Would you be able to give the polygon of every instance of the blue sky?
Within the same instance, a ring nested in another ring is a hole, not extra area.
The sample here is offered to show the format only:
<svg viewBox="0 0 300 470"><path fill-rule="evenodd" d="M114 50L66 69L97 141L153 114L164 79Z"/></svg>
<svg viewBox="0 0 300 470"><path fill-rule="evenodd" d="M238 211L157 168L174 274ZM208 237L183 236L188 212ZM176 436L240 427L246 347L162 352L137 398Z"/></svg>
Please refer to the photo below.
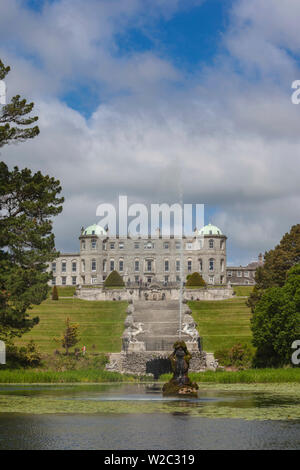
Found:
<svg viewBox="0 0 300 470"><path fill-rule="evenodd" d="M179 184L183 184L184 202L206 204L206 222L217 224L228 237L228 263L243 264L256 258L259 252L272 248L292 225L299 222L300 199L299 178L299 107L291 104L291 82L300 78L299 61L300 48L299 25L300 5L298 0L290 0L288 8L279 0L159 0L11 0L0 4L0 58L13 69L7 78L8 96L19 93L35 101L41 133L37 139L22 145L22 152L14 145L5 150L5 161L23 166L24 162L33 169L40 169L60 179L66 200L63 214L55 220L56 248L65 251L77 251L80 226L96 221L95 210L100 201L114 203L120 194L127 194L131 202L177 202Z"/></svg>

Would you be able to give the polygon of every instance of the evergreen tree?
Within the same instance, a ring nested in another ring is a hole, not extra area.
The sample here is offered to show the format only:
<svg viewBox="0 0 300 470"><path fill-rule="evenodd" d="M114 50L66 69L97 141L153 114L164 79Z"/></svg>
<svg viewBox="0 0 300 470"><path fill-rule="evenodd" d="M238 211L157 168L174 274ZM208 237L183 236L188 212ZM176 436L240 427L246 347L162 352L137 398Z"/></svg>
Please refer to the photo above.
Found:
<svg viewBox="0 0 300 470"><path fill-rule="evenodd" d="M55 340L61 342L62 346L66 351L67 356L69 353L69 349L74 346L78 343L80 339L79 336L79 325L77 324L71 324L69 316L65 321L66 327L65 331L61 337L62 338L56 338Z"/></svg>
<svg viewBox="0 0 300 470"><path fill-rule="evenodd" d="M33 138L39 134L39 130L38 126L31 126L38 120L37 116L32 117L28 116L31 112L34 106L34 103L27 103L26 99L21 99L19 95L15 95L12 99L10 103L1 107L0 110L0 147L12 142L18 142ZM0 80L4 80L10 70L10 67L5 67L2 61L0 59Z"/></svg>
<svg viewBox="0 0 300 470"><path fill-rule="evenodd" d="M34 174L27 168L21 170L17 167L10 171L4 162L0 162L0 310L0 339L6 341L16 336L20 336L31 328L38 322L38 317L30 318L27 312L34 304L40 304L48 295L48 282L52 275L46 273L47 264L58 256L54 246L54 236L52 232L52 217L61 212L63 199L57 196L61 191L60 182L51 177L42 175L40 171ZM5 106L0 111L0 124L5 123L0 128L0 148L11 142L23 141L34 137L39 133L38 128L31 127L20 129L13 125L27 126L35 122L37 118L22 118L33 109L33 103L27 106L26 101L15 97L9 105ZM0 60L0 79L4 78L9 71L9 67L5 67Z"/></svg>
<svg viewBox="0 0 300 470"><path fill-rule="evenodd" d="M58 295L58 291L56 285L53 287L52 294L52 300L56 300L55 301L59 299Z"/></svg>

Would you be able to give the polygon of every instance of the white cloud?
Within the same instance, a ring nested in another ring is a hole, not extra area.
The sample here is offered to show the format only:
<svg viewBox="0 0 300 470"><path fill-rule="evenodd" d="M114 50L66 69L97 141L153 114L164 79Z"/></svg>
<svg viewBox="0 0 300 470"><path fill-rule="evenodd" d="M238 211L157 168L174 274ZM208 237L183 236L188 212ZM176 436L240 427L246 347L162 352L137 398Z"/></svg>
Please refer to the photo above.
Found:
<svg viewBox="0 0 300 470"><path fill-rule="evenodd" d="M83 3L63 1L45 10L40 19L35 13L27 13L19 33L19 40L25 40L24 48L36 50L44 66L18 55L3 44L0 53L7 56L15 71L10 74L9 86L36 98L41 135L32 142L5 149L5 160L49 172L61 180L66 198L64 212L56 221L58 249L75 250L78 246L76 237L81 226L95 221L95 209L100 202L113 202L119 194L126 194L134 201L175 202L179 195L178 168L182 176L186 202L215 204L219 209L213 220L229 236L230 258L236 263L245 262L259 252L274 246L291 225L299 222L300 196L299 181L300 163L299 152L300 136L299 129L300 107L291 104L291 81L300 77L299 67L289 51L297 53L299 45L294 17L300 12L298 2L289 2L289 12L280 2L266 1L267 5L259 10L257 0L236 2L233 9L231 25L223 40L231 55L220 55L214 65L187 77L168 60L155 51L118 57L114 50L114 34L125 30L135 17L145 25L145 8L140 1L90 2L91 8L82 8ZM54 97L65 85L64 79L76 74L95 80L107 94L106 102L101 104L89 121ZM153 22L156 15L171 15L182 6L181 2L156 0L151 12ZM11 18L20 21L19 2L8 2L4 24ZM181 87L173 86L180 81Z"/></svg>

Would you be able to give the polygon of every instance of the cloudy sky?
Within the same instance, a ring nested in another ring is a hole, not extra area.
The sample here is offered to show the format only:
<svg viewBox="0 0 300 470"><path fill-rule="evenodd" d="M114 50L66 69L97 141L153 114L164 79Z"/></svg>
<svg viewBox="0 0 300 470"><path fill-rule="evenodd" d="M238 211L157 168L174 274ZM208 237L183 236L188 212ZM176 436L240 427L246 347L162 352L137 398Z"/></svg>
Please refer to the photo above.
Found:
<svg viewBox="0 0 300 470"><path fill-rule="evenodd" d="M300 78L299 0L68 0L44 1L0 0L0 58L13 69L7 78L8 98L18 93L35 102L41 131L40 136L31 142L3 148L1 156L9 165L30 166L34 171L39 169L60 179L65 197L64 211L54 223L57 248L63 251L77 251L80 226L97 222L96 207L101 202L115 203L119 194L126 194L131 202L177 202L179 197L179 186L183 185L184 203L206 203L206 222L217 224L228 237L228 264L242 264L255 259L259 252L272 248L293 224L299 223L300 201L300 107L291 103L292 82Z"/></svg>

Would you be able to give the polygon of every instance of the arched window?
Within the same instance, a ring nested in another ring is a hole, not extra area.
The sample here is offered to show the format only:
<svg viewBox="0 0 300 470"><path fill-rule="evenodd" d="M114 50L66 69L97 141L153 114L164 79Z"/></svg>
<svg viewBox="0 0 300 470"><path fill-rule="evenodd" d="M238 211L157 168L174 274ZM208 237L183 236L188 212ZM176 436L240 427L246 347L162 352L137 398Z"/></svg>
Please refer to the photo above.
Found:
<svg viewBox="0 0 300 470"><path fill-rule="evenodd" d="M221 272L224 272L224 268L225 262L224 264L224 259L221 259L220 265L221 269Z"/></svg>
<svg viewBox="0 0 300 470"><path fill-rule="evenodd" d="M210 271L214 271L214 260L215 259L211 258L209 260L209 269Z"/></svg>
<svg viewBox="0 0 300 470"><path fill-rule="evenodd" d="M203 268L203 263L202 259L199 259L199 272L202 272Z"/></svg>
<svg viewBox="0 0 300 470"><path fill-rule="evenodd" d="M192 272L192 260L190 259L188 259L187 264L187 270L189 273Z"/></svg>
<svg viewBox="0 0 300 470"><path fill-rule="evenodd" d="M124 268L124 261L125 260L121 259L119 261L119 272L123 272Z"/></svg>
<svg viewBox="0 0 300 470"><path fill-rule="evenodd" d="M76 272L77 270L77 262L74 260L72 260L72 272Z"/></svg>
<svg viewBox="0 0 300 470"><path fill-rule="evenodd" d="M169 260L166 259L164 262L164 270L165 272L169 272Z"/></svg>
<svg viewBox="0 0 300 470"><path fill-rule="evenodd" d="M139 259L136 259L134 262L134 268L135 272L139 272L140 268L139 263Z"/></svg>
<svg viewBox="0 0 300 470"><path fill-rule="evenodd" d="M85 261L83 258L81 261L81 266L82 272L85 272Z"/></svg>
<svg viewBox="0 0 300 470"><path fill-rule="evenodd" d="M114 259L111 259L110 262L110 271L113 271L115 269L114 266Z"/></svg>
<svg viewBox="0 0 300 470"><path fill-rule="evenodd" d="M215 240L211 239L209 241L209 247L210 249L214 248L214 241Z"/></svg>
<svg viewBox="0 0 300 470"><path fill-rule="evenodd" d="M67 272L66 271L67 264L65 260L64 259L61 263L61 272L63 273Z"/></svg>
<svg viewBox="0 0 300 470"><path fill-rule="evenodd" d="M220 249L223 250L224 248L224 240L221 240L220 243Z"/></svg>
<svg viewBox="0 0 300 470"><path fill-rule="evenodd" d="M96 259L92 259L91 264L91 269L92 271L96 271Z"/></svg>
<svg viewBox="0 0 300 470"><path fill-rule="evenodd" d="M103 272L106 272L107 264L107 262L105 258L103 261Z"/></svg>

